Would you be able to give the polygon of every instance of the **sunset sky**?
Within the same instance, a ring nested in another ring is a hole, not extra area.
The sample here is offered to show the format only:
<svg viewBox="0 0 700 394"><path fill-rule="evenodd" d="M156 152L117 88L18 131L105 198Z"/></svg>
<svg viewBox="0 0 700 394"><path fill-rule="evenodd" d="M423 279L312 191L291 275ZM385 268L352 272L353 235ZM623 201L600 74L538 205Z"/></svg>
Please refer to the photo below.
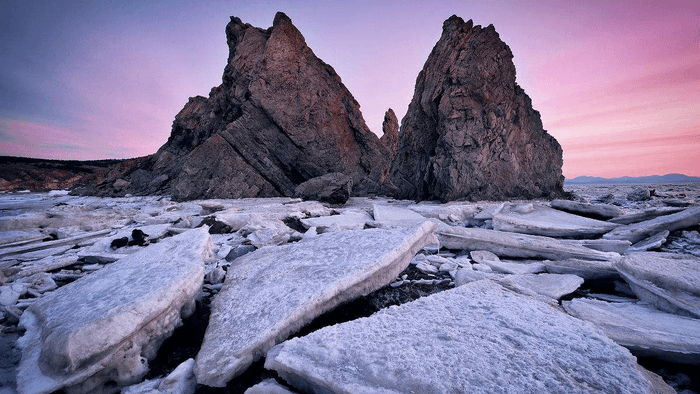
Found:
<svg viewBox="0 0 700 394"><path fill-rule="evenodd" d="M64 159L128 158L154 153L168 138L172 121L191 95L207 96L211 88L220 84L228 52L224 30L231 14L257 27L270 27L276 11L286 12L317 56L334 67L356 99L371 130L380 135L384 111L392 107L401 121L412 96L416 77L440 35L443 21L453 14L485 26L492 23L513 52L518 81L541 114L545 129L559 141L564 151L564 175L568 178L584 175L609 177L678 173L700 177L700 1L444 1L437 3L421 1L346 1L328 2L296 1L58 1L4 0L0 2L0 155Z"/></svg>

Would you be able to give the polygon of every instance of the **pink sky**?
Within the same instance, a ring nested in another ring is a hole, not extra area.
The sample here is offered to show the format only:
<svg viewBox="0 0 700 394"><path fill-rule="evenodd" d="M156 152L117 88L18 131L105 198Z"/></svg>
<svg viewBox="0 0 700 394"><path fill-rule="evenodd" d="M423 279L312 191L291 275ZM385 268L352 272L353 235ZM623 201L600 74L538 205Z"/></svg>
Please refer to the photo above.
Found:
<svg viewBox="0 0 700 394"><path fill-rule="evenodd" d="M3 58L0 62L0 154L65 159L131 158L155 152L169 137L171 122L190 96L205 95L220 82L227 55L224 30L230 14L259 27L268 28L277 10L288 14L319 58L333 66L360 104L369 128L380 135L384 112L391 106L401 121L412 96L416 77L441 32L442 22L453 13L482 25L493 24L513 52L519 81L542 116L544 127L560 142L564 151L564 175L568 178L583 175L611 177L677 173L700 176L700 7L697 2L586 1L486 2L446 1L436 5L422 2L335 2L269 1L261 5L221 1L194 4L182 1L105 4L87 1L65 6L30 0L23 2L3 2L0 6L0 32L5 38L0 46Z"/></svg>

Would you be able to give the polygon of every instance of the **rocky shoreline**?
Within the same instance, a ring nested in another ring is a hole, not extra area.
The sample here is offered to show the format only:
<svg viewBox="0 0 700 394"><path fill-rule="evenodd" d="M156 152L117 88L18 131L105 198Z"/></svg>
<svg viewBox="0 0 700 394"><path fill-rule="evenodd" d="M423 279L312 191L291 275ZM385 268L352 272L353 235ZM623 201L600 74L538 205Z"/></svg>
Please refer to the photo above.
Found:
<svg viewBox="0 0 700 394"><path fill-rule="evenodd" d="M700 189L696 183L653 186L577 186L571 190L576 200L554 201L420 203L382 198L350 198L344 206L289 198L177 202L159 196L111 198L69 196L66 192L0 194L0 276L3 361L0 376L2 393L80 392L185 393L316 392L322 388L331 392L390 390L432 392L489 392L500 386L517 391L539 389L549 392L608 392L618 384L620 392L698 392L700 384L692 373L700 361L699 278L700 272ZM667 383L640 369L640 365L660 375ZM185 267L200 273L176 276ZM615 215L604 221L589 216ZM126 236L127 245L112 244Z"/></svg>

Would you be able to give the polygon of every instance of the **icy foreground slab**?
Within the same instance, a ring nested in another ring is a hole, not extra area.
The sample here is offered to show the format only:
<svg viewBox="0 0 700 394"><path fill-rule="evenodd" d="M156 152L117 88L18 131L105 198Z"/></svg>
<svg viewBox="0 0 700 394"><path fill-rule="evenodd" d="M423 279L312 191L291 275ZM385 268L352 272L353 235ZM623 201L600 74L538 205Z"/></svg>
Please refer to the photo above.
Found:
<svg viewBox="0 0 700 394"><path fill-rule="evenodd" d="M189 315L194 309L194 301L202 286L206 260L213 256L207 227L201 227L154 244L40 298L23 313L20 324L27 332L18 342L22 350L22 358L18 371L18 391L22 394L50 393L62 388L68 393L109 392L139 381L148 372L148 361L154 358L160 345L180 323L182 315Z"/></svg>
<svg viewBox="0 0 700 394"><path fill-rule="evenodd" d="M644 253L631 253L615 264L615 268L630 286L637 297L664 311L700 318L700 258L690 255L666 253L642 252Z"/></svg>
<svg viewBox="0 0 700 394"><path fill-rule="evenodd" d="M441 246L451 249L474 250L485 250L494 253L500 257L527 258L558 260L573 258L586 260L613 261L619 259L620 254L612 252L603 252L549 237L475 228L440 226L437 231Z"/></svg>
<svg viewBox="0 0 700 394"><path fill-rule="evenodd" d="M592 237L606 233L621 225L575 215L551 208L546 206L527 204L532 209L522 210L522 205L514 207L505 207L498 213L493 215L493 226L495 230L554 237Z"/></svg>
<svg viewBox="0 0 700 394"><path fill-rule="evenodd" d="M202 347L196 359L195 370L198 383L216 387L222 387L270 349L316 317L342 303L367 294L389 283L408 266L413 256L423 247L437 242L433 233L436 224L426 222L414 228L392 230L374 229L326 233L302 242L259 249L238 259L228 270L223 288L212 302L212 312Z"/></svg>
<svg viewBox="0 0 700 394"><path fill-rule="evenodd" d="M616 344L589 324L574 318L544 303L507 290L492 281L482 280L383 310L369 317L321 329L304 337L291 339L273 348L268 354L265 367L277 371L282 378L302 392L325 393L492 393L501 392L524 393L635 393L674 392L665 383L656 381L652 383L628 350Z"/></svg>
<svg viewBox="0 0 700 394"><path fill-rule="evenodd" d="M602 329L605 334L619 344L625 346L637 354L659 358L678 363L700 364L700 319L694 319L667 313L641 303L616 303L587 299L576 299L569 301L564 301L562 305L567 312L576 317L590 322Z"/></svg>

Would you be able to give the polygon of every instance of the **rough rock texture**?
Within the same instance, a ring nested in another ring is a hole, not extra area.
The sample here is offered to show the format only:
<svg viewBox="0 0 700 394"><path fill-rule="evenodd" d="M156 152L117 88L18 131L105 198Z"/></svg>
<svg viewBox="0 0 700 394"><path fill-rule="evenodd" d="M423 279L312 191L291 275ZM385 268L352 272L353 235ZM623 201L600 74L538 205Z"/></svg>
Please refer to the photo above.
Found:
<svg viewBox="0 0 700 394"><path fill-rule="evenodd" d="M422 393L426 394L455 393L673 393L672 389L661 381L656 386L636 363L635 357L590 325L572 317L545 303L509 291L491 281L481 280L395 307L384 309L369 317L323 328L304 337L291 339L273 348L268 354L264 367L276 370L282 378L302 392L325 393Z"/></svg>
<svg viewBox="0 0 700 394"><path fill-rule="evenodd" d="M506 199L515 197L530 198L563 194L562 150L557 141L544 130L538 112L532 108L531 100L515 81L516 73L509 47L501 41L492 24L484 29L453 15L443 25L443 33L418 76L413 99L402 122L398 151L391 166L391 178L397 189L395 196L399 198L451 200L462 199Z"/></svg>
<svg viewBox="0 0 700 394"><path fill-rule="evenodd" d="M383 134L380 140L383 143L390 153L392 158L398 149L399 137L399 125L398 120L392 108L390 108L386 111L383 122L382 127Z"/></svg>
<svg viewBox="0 0 700 394"><path fill-rule="evenodd" d="M97 193L170 194L176 199L293 196L295 187L305 181L331 172L341 172L353 178L355 194L383 193L389 165L388 151L366 125L356 101L333 69L315 56L302 35L284 13L277 13L272 27L266 30L245 23L233 16L226 28L229 57L220 86L213 88L207 98L199 96L191 98L175 119L170 137L155 155L136 169L128 169L125 174L115 174L112 184L106 181Z"/></svg>

